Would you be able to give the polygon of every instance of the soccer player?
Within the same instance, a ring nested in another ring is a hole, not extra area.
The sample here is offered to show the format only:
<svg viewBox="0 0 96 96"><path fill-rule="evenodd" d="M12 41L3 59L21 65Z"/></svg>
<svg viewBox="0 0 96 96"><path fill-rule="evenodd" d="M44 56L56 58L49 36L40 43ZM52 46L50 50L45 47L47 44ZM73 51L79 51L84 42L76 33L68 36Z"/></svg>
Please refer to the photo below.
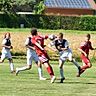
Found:
<svg viewBox="0 0 96 96"><path fill-rule="evenodd" d="M35 45L36 52L42 64L44 64L44 65L46 68L51 78L51 83L54 83L55 79L54 73L52 68L50 64L49 63L49 57L45 49L44 48L44 39L47 39L49 37L47 36L42 36L38 35L37 30L38 29L33 28L31 31L32 37L33 35L32 42L32 43L36 44Z"/></svg>
<svg viewBox="0 0 96 96"><path fill-rule="evenodd" d="M92 47L90 39L91 38L90 34L87 34L85 37L85 41L81 43L79 50L81 53L81 59L83 63L83 66L81 67L82 71L81 69L80 74L78 74L78 76L79 78L81 74L87 69L92 67L92 65L88 56L89 56L89 50L92 49L90 50L94 50L96 49Z"/></svg>
<svg viewBox="0 0 96 96"><path fill-rule="evenodd" d="M0 63L3 63L6 57L8 59L9 61L9 62L11 73L15 72L14 71L14 66L11 54L10 49L14 48L12 47L10 37L11 39L10 32L9 34L8 32L4 34L4 38L2 42L2 48L3 46L2 51L2 53L0 61Z"/></svg>
<svg viewBox="0 0 96 96"><path fill-rule="evenodd" d="M45 80L47 79L43 77L42 74L42 68L40 67L42 67L39 59L36 53L35 49L34 44L33 45L31 41L32 35L26 39L25 44L25 45L27 49L27 65L25 66L20 68L16 68L16 74L17 76L19 72L22 71L26 70L30 70L32 66L32 61L34 60L37 65L38 69L39 77L40 80Z"/></svg>
<svg viewBox="0 0 96 96"><path fill-rule="evenodd" d="M65 39L63 39L63 33L59 33L58 37L55 39L55 37L53 41L52 39L52 43L51 41L50 46L56 46L55 47L56 49L51 48L53 47L49 47L54 51L58 50L60 56L59 59L59 65L61 78L60 83L63 83L63 80L65 80L63 69L63 66L67 58L68 60L69 58L69 62L70 61L74 64L76 64L74 65L78 68L78 72L80 72L81 69L77 62L76 63L75 59L72 58L72 52L70 48L69 47L68 41Z"/></svg>

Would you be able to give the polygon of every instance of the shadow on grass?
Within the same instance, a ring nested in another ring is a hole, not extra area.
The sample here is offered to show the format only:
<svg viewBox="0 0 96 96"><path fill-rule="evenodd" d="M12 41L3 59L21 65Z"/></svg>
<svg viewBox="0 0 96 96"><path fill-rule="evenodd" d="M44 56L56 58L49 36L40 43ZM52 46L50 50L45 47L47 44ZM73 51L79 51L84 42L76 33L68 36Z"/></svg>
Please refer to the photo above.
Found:
<svg viewBox="0 0 96 96"><path fill-rule="evenodd" d="M88 84L89 85L96 84L96 83L92 82L68 82L64 81L63 83L57 82L54 83L61 84Z"/></svg>

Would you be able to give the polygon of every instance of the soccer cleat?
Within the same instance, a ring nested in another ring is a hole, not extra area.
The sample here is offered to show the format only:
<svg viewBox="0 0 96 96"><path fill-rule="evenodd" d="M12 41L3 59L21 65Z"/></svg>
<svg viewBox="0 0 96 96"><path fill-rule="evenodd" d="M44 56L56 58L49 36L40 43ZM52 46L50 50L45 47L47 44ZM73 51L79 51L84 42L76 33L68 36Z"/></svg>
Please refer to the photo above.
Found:
<svg viewBox="0 0 96 96"><path fill-rule="evenodd" d="M54 75L51 79L51 83L55 83L54 82L56 78Z"/></svg>
<svg viewBox="0 0 96 96"><path fill-rule="evenodd" d="M60 83L63 83L64 79L65 81L65 76L64 78L61 78Z"/></svg>
<svg viewBox="0 0 96 96"><path fill-rule="evenodd" d="M42 77L40 77L39 80L46 80L46 78Z"/></svg>
<svg viewBox="0 0 96 96"><path fill-rule="evenodd" d="M16 76L17 76L19 72L18 68L16 68Z"/></svg>
<svg viewBox="0 0 96 96"><path fill-rule="evenodd" d="M80 73L78 73L77 77L81 77L79 76L86 70L81 69Z"/></svg>

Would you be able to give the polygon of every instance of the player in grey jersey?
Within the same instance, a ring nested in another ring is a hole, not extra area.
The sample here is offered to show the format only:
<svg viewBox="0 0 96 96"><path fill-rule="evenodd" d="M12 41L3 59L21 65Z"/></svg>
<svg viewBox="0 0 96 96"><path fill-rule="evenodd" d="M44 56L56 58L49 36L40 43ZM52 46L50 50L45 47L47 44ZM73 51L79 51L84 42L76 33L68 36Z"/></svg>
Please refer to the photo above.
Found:
<svg viewBox="0 0 96 96"><path fill-rule="evenodd" d="M2 51L2 53L0 61L0 63L3 63L6 58L10 61L9 62L11 73L15 72L14 71L14 66L11 54L10 49L14 48L12 47L10 37L11 39L10 33L6 32L8 33L5 33L4 38L2 42L2 48L3 46Z"/></svg>
<svg viewBox="0 0 96 96"><path fill-rule="evenodd" d="M72 58L72 52L70 48L69 47L68 41L65 39L63 39L63 33L59 33L58 38L55 39L55 37L53 41L52 39L52 42L51 42L49 47L54 51L57 51L58 50L60 56L59 59L59 65L60 71L61 79L60 83L63 83L64 78L65 80L63 69L63 65L66 60L67 59L73 63L78 69L78 74L81 70L81 68L75 60L75 59ZM55 46L55 49L52 48L52 46ZM50 36L49 35L49 37L50 37Z"/></svg>

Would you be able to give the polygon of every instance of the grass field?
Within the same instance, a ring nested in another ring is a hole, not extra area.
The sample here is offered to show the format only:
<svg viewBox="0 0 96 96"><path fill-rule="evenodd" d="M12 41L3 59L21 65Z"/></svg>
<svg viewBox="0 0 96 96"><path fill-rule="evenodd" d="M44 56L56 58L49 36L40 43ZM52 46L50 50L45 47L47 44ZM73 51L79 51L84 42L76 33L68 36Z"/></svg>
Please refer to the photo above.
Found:
<svg viewBox="0 0 96 96"><path fill-rule="evenodd" d="M92 38L91 37L92 44L95 48L96 46L96 42L95 44L96 40L96 31L84 31L70 30L60 30L62 29L58 30L50 30L42 29L38 29L39 32L42 32L40 33L45 35L52 34L56 34L56 36L59 32L63 32L64 34L64 38L68 40L71 48L72 48L74 55L76 56L78 55L78 57L80 53L78 54L78 51L79 50L77 50L80 45L80 44L84 39L85 34L90 33ZM15 53L26 53L26 49L24 45L24 43L27 37L30 36L30 28L26 28L22 29L23 28L19 29L21 28L16 29L12 28L0 28L0 42L2 42L4 33L6 32L10 32L11 34L11 36L13 48L12 52ZM90 56L93 57L93 55L96 56L96 54L94 54L94 51L91 51ZM46 43L45 44L47 45L50 41L48 40L44 42ZM2 49L1 45L0 47L0 51Z"/></svg>
<svg viewBox="0 0 96 96"><path fill-rule="evenodd" d="M96 96L96 61L92 61L93 67L90 69L86 70L86 72L79 78L76 77L76 73L77 71L76 67L72 64L68 62L65 63L64 70L66 79L64 83L62 84L59 83L59 74L58 61L52 61L50 62L52 65L57 79L56 79L55 83L51 84L49 78L50 78L46 71L44 67L43 66L44 76L48 78L48 80L44 81L42 81L38 80L38 73L35 64L33 64L33 68L31 70L22 72L17 76L14 75L16 74L11 74L9 68L8 62L6 61L2 64L0 64L0 96ZM45 30L39 29L40 32L45 35L46 34L58 34L59 32L63 32L64 34L64 38L68 38L67 39L69 42L75 56L79 57L80 54L77 49L80 45L80 42L84 40L84 37L86 33L90 33L92 37L91 41L92 41L94 47L96 47L96 43L95 45L96 39L96 32L94 31L85 31L67 30ZM11 32L12 40L12 44L14 47L15 48L11 51L14 52L26 53L26 48L24 47L24 43L26 39L30 34L30 29L18 29L0 28L0 42L2 42L3 36L5 32ZM14 62L15 68L18 67L24 66L26 63L26 59L14 59ZM96 52L92 51L91 52L90 56L92 60L93 55L95 57L96 57ZM1 45L0 47L0 51L2 49ZM46 41L46 45L48 42L50 41ZM80 65L82 65L81 61L80 63L79 61Z"/></svg>
<svg viewBox="0 0 96 96"><path fill-rule="evenodd" d="M96 96L96 65L94 62L92 68L87 70L80 78L76 77L76 74L77 70L75 66L69 62L66 62L65 65L64 70L65 68L65 75L66 79L64 83L60 84L59 81L60 81L59 78L58 61L49 62L52 64L52 65L57 79L56 79L55 83L51 84L50 81L51 80L42 81L38 80L38 74L37 69L34 63L32 69L28 71L24 71L22 72L17 76L14 75L16 74L11 74L9 69L9 65L8 65L6 60L4 63L0 65L0 96ZM26 59L14 59L15 68L16 67L20 67L25 65L26 63ZM43 70L44 76L48 78L49 80L49 76L46 71L44 67L43 66Z"/></svg>

